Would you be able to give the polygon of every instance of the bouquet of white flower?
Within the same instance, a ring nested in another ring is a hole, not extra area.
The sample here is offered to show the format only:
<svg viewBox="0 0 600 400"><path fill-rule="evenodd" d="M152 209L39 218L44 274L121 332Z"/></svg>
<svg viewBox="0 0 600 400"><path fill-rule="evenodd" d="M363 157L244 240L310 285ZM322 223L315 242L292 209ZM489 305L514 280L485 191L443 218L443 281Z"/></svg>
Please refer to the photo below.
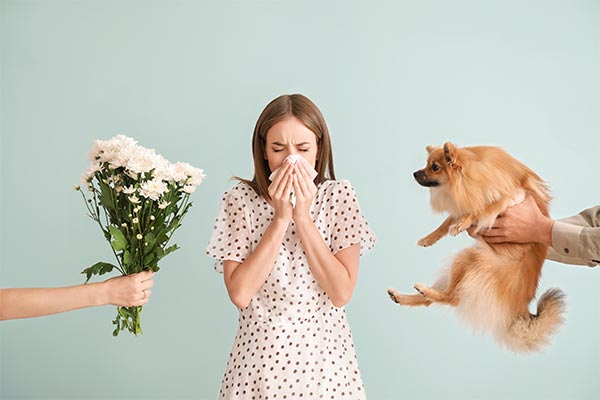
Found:
<svg viewBox="0 0 600 400"><path fill-rule="evenodd" d="M82 176L81 181L91 193L89 200L79 186L75 187L82 195L91 218L98 223L116 258L118 265L103 262L99 262L82 271L87 277L86 284L93 275L101 275L116 269L124 276L146 270L159 271L158 261L179 247L175 244L166 246L191 205L189 198L205 177L203 171L186 163L171 163L153 150L139 146L135 140L121 134L107 141L97 140L89 155L92 164ZM114 336L126 328L135 335L142 333L140 321L141 306L135 307L117 307L117 316L113 323L116 327L113 332Z"/></svg>

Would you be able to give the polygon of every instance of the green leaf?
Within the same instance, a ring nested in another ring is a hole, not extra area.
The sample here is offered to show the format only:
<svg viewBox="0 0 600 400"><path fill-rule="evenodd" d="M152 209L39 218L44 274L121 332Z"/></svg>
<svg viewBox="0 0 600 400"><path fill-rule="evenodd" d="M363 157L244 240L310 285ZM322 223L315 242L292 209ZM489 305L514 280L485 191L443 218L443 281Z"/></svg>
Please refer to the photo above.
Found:
<svg viewBox="0 0 600 400"><path fill-rule="evenodd" d="M175 245L170 246L164 250L164 254L163 257L179 249L180 248L176 245L178 244L173 244Z"/></svg>
<svg viewBox="0 0 600 400"><path fill-rule="evenodd" d="M85 269L80 273L85 274L87 279L86 279L85 283L87 283L93 275L102 275L111 271L117 267L109 263L101 262L99 262Z"/></svg>
<svg viewBox="0 0 600 400"><path fill-rule="evenodd" d="M154 253L148 253L144 258L143 262L145 266L147 265L155 258Z"/></svg>
<svg viewBox="0 0 600 400"><path fill-rule="evenodd" d="M133 261L133 259L131 253L127 250L125 250L123 254L123 263L127 266L128 266L132 265Z"/></svg>
<svg viewBox="0 0 600 400"><path fill-rule="evenodd" d="M108 228L112 236L113 240L112 242L111 240L111 245L115 251L119 251L124 250L127 248L127 242L125 237L123 234L117 227L113 226L109 226Z"/></svg>
<svg viewBox="0 0 600 400"><path fill-rule="evenodd" d="M149 232L147 232L144 238L146 243L148 243L149 248L150 247L154 245L156 240L156 239L153 233Z"/></svg>
<svg viewBox="0 0 600 400"><path fill-rule="evenodd" d="M115 200L113 194L113 189L102 181L101 177L98 181L98 184L100 188L100 193L98 196L100 203L108 213L109 215L114 216L116 211L115 206Z"/></svg>

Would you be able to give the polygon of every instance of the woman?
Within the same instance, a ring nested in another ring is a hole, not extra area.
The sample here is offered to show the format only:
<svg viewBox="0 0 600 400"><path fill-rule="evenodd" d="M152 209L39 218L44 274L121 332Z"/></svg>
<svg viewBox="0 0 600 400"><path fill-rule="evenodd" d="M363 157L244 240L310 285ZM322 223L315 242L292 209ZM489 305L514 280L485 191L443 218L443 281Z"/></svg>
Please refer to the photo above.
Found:
<svg viewBox="0 0 600 400"><path fill-rule="evenodd" d="M374 246L375 238L361 213L354 190L348 181L336 181L329 133L321 112L307 97L296 94L279 96L266 106L257 122L253 137L254 176L252 180L243 180L224 195L206 253L217 260L215 268L224 274L224 280L231 301L240 309L238 330L222 383L220 399L242 399L331 398L364 399L365 395L350 330L345 315L344 305L349 302L357 280L360 255ZM288 156L303 157L300 161L292 162ZM316 177L312 180L310 172L316 172Z"/></svg>

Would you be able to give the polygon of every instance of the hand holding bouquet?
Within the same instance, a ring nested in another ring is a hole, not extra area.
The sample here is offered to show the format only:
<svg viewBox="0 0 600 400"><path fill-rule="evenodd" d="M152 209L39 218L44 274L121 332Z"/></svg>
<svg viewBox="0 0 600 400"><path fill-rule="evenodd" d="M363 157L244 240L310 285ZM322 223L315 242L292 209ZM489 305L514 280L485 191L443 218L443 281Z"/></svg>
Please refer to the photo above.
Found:
<svg viewBox="0 0 600 400"><path fill-rule="evenodd" d="M181 221L192 204L188 199L205 177L202 170L185 163L171 163L153 150L139 146L135 140L121 134L107 141L97 140L89 155L92 164L82 176L81 181L91 193L89 200L80 187L76 186L83 196L90 217L98 223L117 260L117 265L104 262L99 262L84 270L88 282L92 275L101 275L116 269L124 276L146 270L159 271L158 263L161 259L179 248L176 244L167 246L175 230L181 226ZM113 335L117 336L120 330L127 329L136 335L142 333L140 321L141 306L117 307L118 313L112 324L116 325Z"/></svg>

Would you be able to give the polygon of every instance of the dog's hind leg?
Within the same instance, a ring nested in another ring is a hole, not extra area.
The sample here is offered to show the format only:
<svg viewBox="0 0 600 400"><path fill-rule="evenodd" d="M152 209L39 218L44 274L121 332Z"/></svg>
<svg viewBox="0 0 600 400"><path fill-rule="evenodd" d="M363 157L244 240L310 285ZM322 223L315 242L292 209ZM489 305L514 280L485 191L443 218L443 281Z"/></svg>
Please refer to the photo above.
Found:
<svg viewBox="0 0 600 400"><path fill-rule="evenodd" d="M440 291L426 285L417 283L413 286L420 294L423 297L433 302L448 304L454 306L458 305L458 299L454 295L454 291Z"/></svg>
<svg viewBox="0 0 600 400"><path fill-rule="evenodd" d="M389 289L388 294L391 300L401 305L406 306L428 306L432 304L432 302L420 294L407 295L398 293L393 289Z"/></svg>
<svg viewBox="0 0 600 400"><path fill-rule="evenodd" d="M426 285L418 283L413 287L423 296L429 300L435 302L457 306L460 301L460 291L461 283L466 272L467 266L472 265L477 262L478 254L476 250L469 248L460 253L455 259L451 267L442 272L434 284L430 287Z"/></svg>

